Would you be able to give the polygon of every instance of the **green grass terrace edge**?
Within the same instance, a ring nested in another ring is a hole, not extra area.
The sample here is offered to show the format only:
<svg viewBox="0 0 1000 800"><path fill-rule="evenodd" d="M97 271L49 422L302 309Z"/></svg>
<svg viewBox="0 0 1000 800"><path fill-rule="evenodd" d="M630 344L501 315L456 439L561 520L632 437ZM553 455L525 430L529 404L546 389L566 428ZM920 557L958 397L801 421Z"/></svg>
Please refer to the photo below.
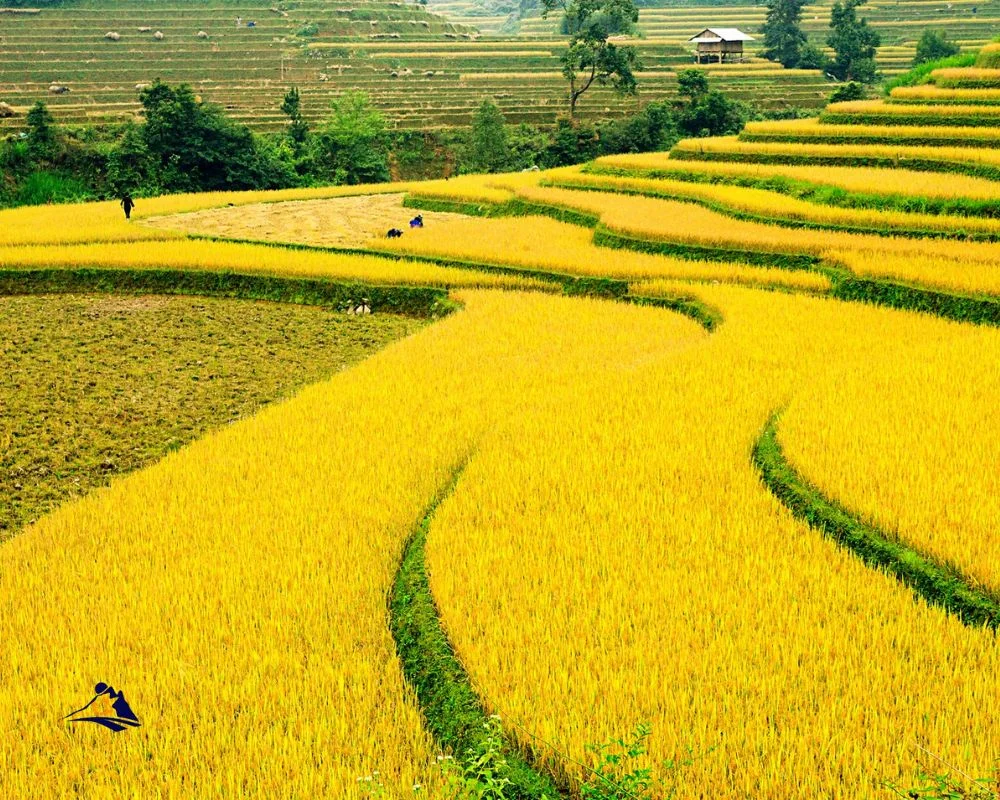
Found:
<svg viewBox="0 0 1000 800"><path fill-rule="evenodd" d="M775 413L768 422L752 450L752 462L759 471L766 486L797 518L859 556L867 566L882 569L896 577L926 601L956 615L967 625L996 630L1000 625L1000 598L973 585L967 577L954 567L934 560L861 520L838 504L826 498L787 462L777 437L779 413Z"/></svg>
<svg viewBox="0 0 1000 800"><path fill-rule="evenodd" d="M593 162L583 167L582 172L589 175L654 180L674 180L700 184L727 185L766 190L814 203L844 208L900 211L907 213L943 214L976 217L1000 218L1000 201L976 200L969 198L932 198L889 193L883 194L854 192L831 185L777 175L762 177L734 174L725 174L691 171L680 168L676 170L609 167Z"/></svg>
<svg viewBox="0 0 1000 800"><path fill-rule="evenodd" d="M740 220L767 225L890 237L952 239L967 241L978 241L993 242L1000 241L1000 233L994 233L904 228L883 228L822 222L794 217L786 217L741 210L719 201L653 188L635 188L609 183L578 183L571 180L558 180L546 184L552 187L580 191L593 191L697 204L717 213Z"/></svg>
<svg viewBox="0 0 1000 800"><path fill-rule="evenodd" d="M825 124L885 126L915 125L961 127L996 127L1000 121L1000 116L993 114L974 115L964 114L948 114L944 115L926 114L908 114L904 113L894 114L821 112L819 119L820 123ZM896 106L902 108L906 106Z"/></svg>
<svg viewBox="0 0 1000 800"><path fill-rule="evenodd" d="M670 153L670 159L678 161L705 161L778 165L870 167L959 174L1000 182L1000 167L968 161L942 159L876 156L820 155L802 153L728 152L705 150L692 150L675 148Z"/></svg>
<svg viewBox="0 0 1000 800"><path fill-rule="evenodd" d="M734 261L752 265L781 267L789 269L813 269L820 263L817 257L801 254L728 249L636 237L609 228L601 223L598 215L550 204L544 204L519 198L504 203L475 205L460 202L442 201L450 204L447 209L440 207L436 197L425 207L423 196L408 196L409 207L427 210L446 210L482 216L513 216L541 215L594 230L593 243L599 246L653 254L667 255L695 260L713 260Z"/></svg>
<svg viewBox="0 0 1000 800"><path fill-rule="evenodd" d="M415 693L427 726L438 745L457 756L460 764L470 751L475 752L481 748L485 738L488 715L470 682L444 631L430 588L425 560L425 544L432 519L439 506L453 491L464 469L463 464L455 468L450 479L424 511L404 546L401 562L388 597L390 626L405 679ZM544 797L555 798L564 795L549 776L534 769L506 734L504 753L506 763L505 778L511 781L507 796L521 800L540 800Z"/></svg>
<svg viewBox="0 0 1000 800"><path fill-rule="evenodd" d="M825 262L815 255L799 252L759 251L697 246L685 243L634 237L607 227L598 221L594 226L593 243L598 246L692 259L736 262L749 265L820 272L831 280L831 287L827 295L848 302L858 302L923 313L967 323L1000 326L1000 298L961 294L913 285L902 282L856 276L842 264ZM560 215L563 210L556 206L519 200L517 204L467 204L469 208L458 213L477 213L483 216L498 216L507 208L516 207L520 214ZM688 309L683 312L699 321L700 313L691 297L678 296L671 299ZM581 225L592 227L588 224L599 217L583 213ZM421 208L422 197L412 196L411 207ZM616 287L617 296L625 300L634 299ZM787 289L801 293L818 294L814 291ZM463 206L462 202L455 202L455 209ZM712 331L716 322L705 326Z"/></svg>
<svg viewBox="0 0 1000 800"><path fill-rule="evenodd" d="M751 143L769 143L852 145L925 146L953 146L957 144L964 147L994 148L1000 145L1000 139L993 137L964 136L959 139L953 138L921 136L917 135L877 135L851 136L847 134L798 134L790 132L749 132L745 130L738 137L740 141Z"/></svg>
<svg viewBox="0 0 1000 800"><path fill-rule="evenodd" d="M444 289L429 287L389 286L360 283L200 270L60 268L0 269L0 296L36 294L80 293L190 295L257 300L331 307L342 312L366 304L371 311L419 317L437 317L446 315L459 308Z"/></svg>

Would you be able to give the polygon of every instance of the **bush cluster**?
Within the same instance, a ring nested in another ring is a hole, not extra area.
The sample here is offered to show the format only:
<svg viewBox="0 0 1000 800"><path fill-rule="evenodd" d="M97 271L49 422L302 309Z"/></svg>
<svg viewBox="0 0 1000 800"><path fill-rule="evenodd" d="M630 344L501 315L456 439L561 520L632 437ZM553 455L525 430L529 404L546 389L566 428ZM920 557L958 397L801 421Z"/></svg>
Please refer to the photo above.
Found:
<svg viewBox="0 0 1000 800"><path fill-rule="evenodd" d="M42 101L27 114L25 130L0 144L0 206L102 199L128 192L137 197L176 192L273 189L308 185L377 183L397 179L437 178L464 172L497 172L571 165L603 155L667 150L681 138L737 133L751 113L749 108L710 88L704 73L692 70L680 74L678 101L649 103L632 116L593 123L561 119L553 129L507 124L500 109L489 99L483 102L470 126L440 131L394 131L363 92L348 93L332 101L328 119L312 129L302 113L300 95L294 88L287 93L280 107L290 122L280 134L258 135L227 117L219 107L203 102L190 86L157 82L140 92L144 121L115 128L66 129L58 127Z"/></svg>

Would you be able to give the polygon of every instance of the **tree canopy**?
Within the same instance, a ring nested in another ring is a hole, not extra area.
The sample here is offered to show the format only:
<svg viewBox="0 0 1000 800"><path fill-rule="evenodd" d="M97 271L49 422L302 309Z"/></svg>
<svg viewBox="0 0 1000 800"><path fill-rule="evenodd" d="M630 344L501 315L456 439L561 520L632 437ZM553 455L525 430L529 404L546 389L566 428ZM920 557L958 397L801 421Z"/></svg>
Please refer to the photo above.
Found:
<svg viewBox="0 0 1000 800"><path fill-rule="evenodd" d="M835 56L828 68L831 74L841 80L873 83L878 75L875 59L876 51L881 43L881 36L869 26L865 18L858 19L856 9L868 0L837 0L832 7L830 26L832 30L826 43L835 51Z"/></svg>
<svg viewBox="0 0 1000 800"><path fill-rule="evenodd" d="M802 52L807 44L807 38L800 26L801 13L806 0L768 0L767 5L768 10L766 19L762 28L764 49L762 55L766 58L780 63L787 68L798 67L802 57Z"/></svg>
<svg viewBox="0 0 1000 800"><path fill-rule="evenodd" d="M388 129L384 115L373 107L367 94L358 90L347 93L331 102L331 117L316 133L315 161L321 174L338 184L378 183L390 180L388 157Z"/></svg>
<svg viewBox="0 0 1000 800"><path fill-rule="evenodd" d="M960 52L960 46L948 39L946 31L926 29L917 43L916 54L913 62L914 66L956 55Z"/></svg>
<svg viewBox="0 0 1000 800"><path fill-rule="evenodd" d="M561 55L562 73L569 84L569 104L570 118L574 119L579 98L595 84L610 87L622 94L634 94L638 85L634 73L642 68L634 47L608 41L611 35L632 33L638 20L638 10L633 0L543 0L543 17L560 9L563 13L562 29L570 37L569 48Z"/></svg>

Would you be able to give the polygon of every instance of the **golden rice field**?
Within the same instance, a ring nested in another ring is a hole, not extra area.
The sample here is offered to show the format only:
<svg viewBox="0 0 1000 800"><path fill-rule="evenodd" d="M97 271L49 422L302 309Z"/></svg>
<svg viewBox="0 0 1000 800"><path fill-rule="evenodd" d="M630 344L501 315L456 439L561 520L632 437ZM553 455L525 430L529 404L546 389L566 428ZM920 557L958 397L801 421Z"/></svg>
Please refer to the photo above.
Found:
<svg viewBox="0 0 1000 800"><path fill-rule="evenodd" d="M896 102L937 102L976 103L993 104L1000 103L1000 89L947 89L932 85L918 85L920 86L897 87L891 90L890 100Z"/></svg>
<svg viewBox="0 0 1000 800"><path fill-rule="evenodd" d="M971 139L980 144L985 141L1000 141L1000 132L994 128L952 126L886 125L840 124L823 123L813 118L802 119L758 122L749 122L741 135L744 140L773 138L777 140L794 137L807 141L811 139L852 138L861 144L866 140L879 142L886 139L919 140L935 143L948 144L950 140Z"/></svg>
<svg viewBox="0 0 1000 800"><path fill-rule="evenodd" d="M933 120L933 118L952 115L967 114L990 119L1000 119L1000 108L956 105L935 105L887 103L877 100L861 100L832 103L827 106L825 113L840 115L870 115ZM954 80L954 72L981 72L983 71L962 69L963 70L941 70L931 74L936 76L940 73L945 73Z"/></svg>
<svg viewBox="0 0 1000 800"><path fill-rule="evenodd" d="M586 167L405 185L142 199L130 224L111 203L0 212L0 291L71 291L61 280L101 274L105 291L135 291L143 276L207 276L229 287L234 276L337 282L359 291L448 293L455 308L356 365L61 506L0 545L0 765L5 797L458 798L444 764L469 758L437 735L442 706L429 705L403 662L407 643L395 637L395 586L416 531L426 530L425 562L434 615L485 714L496 714L510 743L569 800L594 783L594 746L649 724L648 754L637 762L664 779L649 799L878 800L926 783L920 772L948 773L956 792L981 775L996 796L1000 749L997 617L974 625L943 586L959 585L988 605L1000 598L999 500L1000 243L969 238L995 232L996 184L986 178L882 167L795 164L794 154L919 153L921 158L998 164L994 151L961 145L961 133L921 148L814 144L814 122L798 124L804 141L768 144L712 139L682 142L677 153L725 153L726 162L648 154L603 159ZM785 464L811 492L810 512L828 500L858 532L876 528L898 559L931 571L918 589L809 522L755 460L759 440L774 418ZM63 721L100 680L125 691L142 724L119 733ZM911 198L915 210L837 206L836 195L738 183L779 179L850 193ZM964 216L919 210L921 200L966 202ZM414 213L424 213L424 229L405 226ZM389 223L405 230L399 239L384 238ZM773 164L740 159L767 152Z"/></svg>
<svg viewBox="0 0 1000 800"><path fill-rule="evenodd" d="M953 140L942 146L849 145L806 143L741 142L736 137L720 137L716 139L685 139L675 147L675 152L695 158L706 155L727 155L738 161L742 157L764 156L791 161L802 158L820 160L825 158L856 159L877 158L896 162L905 169L907 160L927 159L936 161L995 166L1000 165L1000 153L995 149L957 146Z"/></svg>
<svg viewBox="0 0 1000 800"><path fill-rule="evenodd" d="M594 162L597 168L641 172L650 171L681 179L694 177L721 178L730 176L768 179L778 177L868 194L895 194L947 199L966 198L980 200L994 200L1000 198L1000 183L986 179L963 175L930 173L904 169L825 166L801 166L782 164L761 164L741 162L685 161L671 160L666 152L607 156L598 159Z"/></svg>

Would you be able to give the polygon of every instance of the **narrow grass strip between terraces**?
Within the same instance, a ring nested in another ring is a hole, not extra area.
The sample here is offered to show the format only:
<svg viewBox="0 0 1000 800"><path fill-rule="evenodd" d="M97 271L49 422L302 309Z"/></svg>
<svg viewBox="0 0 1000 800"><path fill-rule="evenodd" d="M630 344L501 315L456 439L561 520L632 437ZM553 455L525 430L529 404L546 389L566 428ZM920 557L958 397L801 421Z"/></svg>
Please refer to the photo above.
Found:
<svg viewBox="0 0 1000 800"><path fill-rule="evenodd" d="M595 245L684 258L729 261L788 269L818 271L832 280L829 296L845 301L866 303L904 310L921 312L966 323L1000 326L1000 299L946 292L899 282L856 276L842 264L826 262L816 256L803 252L740 250L696 245L680 242L634 237L607 227L594 215L583 213L581 221L571 223L594 229L593 241ZM461 209L459 213L494 217L505 213L555 215L565 210L558 206L521 200L516 204L473 204L442 202L449 204L447 210ZM413 208L423 208L424 197L414 196L410 202ZM465 263L466 268L476 268L471 264ZM627 299L625 292L616 295Z"/></svg>
<svg viewBox="0 0 1000 800"><path fill-rule="evenodd" d="M460 763L469 751L478 752L484 742L488 715L476 694L442 627L429 584L425 561L425 544L431 522L438 507L453 491L464 469L464 463L455 468L450 479L439 491L424 512L405 545L400 566L388 598L391 629L406 680L415 693L429 729L438 745L456 755ZM535 770L505 734L506 778L511 781L507 796L521 800L537 800L562 796L550 777Z"/></svg>
<svg viewBox="0 0 1000 800"><path fill-rule="evenodd" d="M1000 218L1000 201L965 198L938 198L892 194L854 192L831 185L780 176L757 177L749 175L708 173L693 171L676 171L657 169L631 169L590 164L580 170L587 175L655 180L676 180L699 184L736 186L770 191L818 204L842 208L898 211L903 212L993 218Z"/></svg>
<svg viewBox="0 0 1000 800"><path fill-rule="evenodd" d="M418 210L443 211L483 217L540 215L594 230L593 244L600 246L698 260L712 260L735 261L752 265L808 270L816 268L820 262L818 258L807 254L736 250L633 237L606 227L600 221L599 216L551 204L545 204L518 198L505 203L493 204L476 204L410 195L403 204ZM525 272L532 276L536 272Z"/></svg>
<svg viewBox="0 0 1000 800"><path fill-rule="evenodd" d="M976 627L987 627L995 631L1000 625L1000 599L973 585L968 578L956 568L936 561L861 520L838 504L826 498L788 463L784 456L777 435L780 412L776 412L769 420L753 449L752 462L759 471L766 486L796 517L857 555L869 567L881 569L893 575L928 602L941 607L960 618L965 624Z"/></svg>
<svg viewBox="0 0 1000 800"><path fill-rule="evenodd" d="M580 276L548 271L422 255L412 255L365 248L344 248L296 243L280 243L264 240L236 239L192 233L189 238L225 242L231 242L281 248L378 257L394 261L416 261L452 268L536 278L553 284L553 291L561 288L563 295L596 297L668 309L687 315L711 332L723 321L722 313L692 296L680 295L669 297L645 297L630 294L628 281L612 278ZM532 291L544 291L536 286Z"/></svg>
<svg viewBox="0 0 1000 800"><path fill-rule="evenodd" d="M714 152L708 150L700 151L694 150L688 151L675 148L670 154L671 160L682 161L687 160L780 165L870 167L961 174L1000 182L1000 167L968 161L923 158L846 155L818 155L799 153Z"/></svg>
<svg viewBox="0 0 1000 800"><path fill-rule="evenodd" d="M794 217L757 213L735 208L725 203L681 193L649 188L633 188L607 183L582 184L571 181L554 181L542 185L576 191L585 191L652 198L699 205L717 213L740 220L767 225L891 237L946 239L993 242L1000 241L1000 234L959 230L954 231L930 229L886 228L830 223Z"/></svg>
<svg viewBox="0 0 1000 800"><path fill-rule="evenodd" d="M0 269L0 296L65 293L170 294L208 296L326 306L344 311L366 304L371 311L421 317L443 316L457 309L459 305L449 298L446 290L432 287L386 286L357 283L341 283L323 280L256 275L229 272L131 269L48 268L44 269Z"/></svg>

